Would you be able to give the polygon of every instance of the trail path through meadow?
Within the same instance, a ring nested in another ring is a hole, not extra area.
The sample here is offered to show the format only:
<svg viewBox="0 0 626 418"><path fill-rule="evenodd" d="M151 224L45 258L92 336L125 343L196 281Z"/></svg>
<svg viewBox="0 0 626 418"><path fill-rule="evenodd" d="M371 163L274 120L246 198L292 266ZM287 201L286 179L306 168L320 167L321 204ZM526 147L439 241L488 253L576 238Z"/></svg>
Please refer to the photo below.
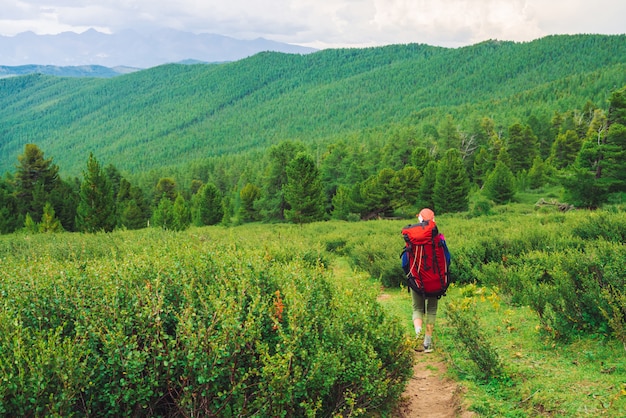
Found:
<svg viewBox="0 0 626 418"><path fill-rule="evenodd" d="M461 391L458 385L453 381L445 378L446 365L439 355L431 353L416 352L416 358L413 368L414 374L407 386L403 395L403 400L393 413L393 418L467 418L476 416L472 413L461 408Z"/></svg>
<svg viewBox="0 0 626 418"><path fill-rule="evenodd" d="M416 351L412 377L408 383L403 395L403 399L393 413L393 418L468 418L476 416L471 412L464 410L462 406L462 391L459 385L452 380L446 378L447 366L441 355L436 352L432 353L427 353ZM378 297L383 300L390 295L382 294Z"/></svg>
<svg viewBox="0 0 626 418"><path fill-rule="evenodd" d="M436 352L432 353L416 352L413 368L414 373L403 394L403 398L392 414L393 418L470 418L476 416L471 412L462 409L462 391L457 383L445 377L447 370L447 366L441 355ZM333 267L336 276L346 278L351 277L357 280L364 280L364 277L357 277L351 269L345 260L338 260ZM379 296L379 300L387 299L391 296L383 292Z"/></svg>

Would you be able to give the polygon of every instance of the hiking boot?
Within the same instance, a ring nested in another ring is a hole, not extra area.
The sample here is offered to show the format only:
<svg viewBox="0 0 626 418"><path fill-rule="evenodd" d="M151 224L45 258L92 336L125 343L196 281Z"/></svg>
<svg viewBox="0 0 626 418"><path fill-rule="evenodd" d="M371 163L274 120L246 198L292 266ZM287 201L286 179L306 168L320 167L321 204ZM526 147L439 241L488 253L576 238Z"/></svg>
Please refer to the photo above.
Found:
<svg viewBox="0 0 626 418"><path fill-rule="evenodd" d="M433 347L432 342L427 344L426 343L423 345L425 354L426 353L430 353L433 352Z"/></svg>

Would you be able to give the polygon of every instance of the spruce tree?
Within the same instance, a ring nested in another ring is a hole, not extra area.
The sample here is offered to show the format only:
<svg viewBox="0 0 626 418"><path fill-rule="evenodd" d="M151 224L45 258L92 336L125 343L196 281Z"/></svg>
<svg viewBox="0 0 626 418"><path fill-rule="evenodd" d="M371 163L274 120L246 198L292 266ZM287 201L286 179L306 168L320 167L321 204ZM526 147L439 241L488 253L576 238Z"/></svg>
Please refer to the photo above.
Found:
<svg viewBox="0 0 626 418"><path fill-rule="evenodd" d="M14 232L20 227L23 222L20 220L20 216L18 212L18 204L9 181L4 181L0 180L0 234L6 234Z"/></svg>
<svg viewBox="0 0 626 418"><path fill-rule="evenodd" d="M421 185L419 189L418 196L418 206L422 208L426 207L431 208L435 208L434 197L434 191L436 180L437 175L438 161L431 160L427 165L423 173L422 178Z"/></svg>
<svg viewBox="0 0 626 418"><path fill-rule="evenodd" d="M421 173L417 168L410 166L405 166L405 167L396 172L394 176L391 180L391 189L393 192L392 199L393 197L392 205L393 209L406 208L416 204L421 184Z"/></svg>
<svg viewBox="0 0 626 418"><path fill-rule="evenodd" d="M350 153L345 142L341 140L328 146L326 151L322 157L319 170L320 170L320 177L325 189L326 198L330 200L335 193L339 185L343 184L348 173L348 165Z"/></svg>
<svg viewBox="0 0 626 418"><path fill-rule="evenodd" d="M603 121L596 120L596 126L593 133L588 136L582 145L571 170L566 171L561 180L565 189L566 197L570 203L576 206L595 208L606 202L612 193L626 193L626 86L612 94L609 104L609 111L607 119L608 130L603 125Z"/></svg>
<svg viewBox="0 0 626 418"><path fill-rule="evenodd" d="M312 157L302 151L287 165L286 170L287 180L284 187L284 198L290 207L285 212L286 219L295 223L305 223L322 220L325 213L325 203L323 187L321 181L319 172Z"/></svg>
<svg viewBox="0 0 626 418"><path fill-rule="evenodd" d="M552 163L556 168L561 169L566 168L574 163L579 152L581 150L582 142L574 130L569 130L564 133L558 135L552 146L551 155L551 159Z"/></svg>
<svg viewBox="0 0 626 418"><path fill-rule="evenodd" d="M424 173L427 166L429 162L433 160L432 156L426 147L417 147L412 151L411 160L411 164L415 167L422 173Z"/></svg>
<svg viewBox="0 0 626 418"><path fill-rule="evenodd" d="M86 170L83 174L83 179L80 189L80 201L77 210L77 225L80 230L86 232L95 232L99 231L110 232L116 227L116 207L111 185L107 177L94 156L90 153Z"/></svg>
<svg viewBox="0 0 626 418"><path fill-rule="evenodd" d="M52 158L44 159L44 153L34 144L26 144L24 148L24 153L18 156L19 164L15 176L15 192L21 216L29 212L34 222L38 222L41 218L46 201L49 201L49 195L57 183L59 167L52 163Z"/></svg>
<svg viewBox="0 0 626 418"><path fill-rule="evenodd" d="M601 162L602 168L602 182L606 184L609 193L622 193L626 192L626 125L618 123L613 123L609 128L606 136L606 140L602 150L603 157Z"/></svg>
<svg viewBox="0 0 626 418"><path fill-rule="evenodd" d="M531 189L537 189L541 187L546 183L547 179L547 168L545 163L540 156L534 158L533 164L528 173L528 178Z"/></svg>
<svg viewBox="0 0 626 418"><path fill-rule="evenodd" d="M497 204L503 204L512 200L515 193L515 179L513 174L506 164L501 161L498 161L494 169L487 178L484 185L483 192L486 196Z"/></svg>
<svg viewBox="0 0 626 418"><path fill-rule="evenodd" d="M176 182L171 178L160 178L155 188L154 199L154 206L158 206L158 205L163 198L167 198L173 203L177 197L178 194Z"/></svg>
<svg viewBox="0 0 626 418"><path fill-rule="evenodd" d="M240 191L240 198L241 202L240 215L242 221L253 221L258 220L258 213L255 207L255 202L257 202L261 195L261 190L255 185L251 183L247 183Z"/></svg>
<svg viewBox="0 0 626 418"><path fill-rule="evenodd" d="M37 223L31 218L30 213L26 213L25 219L24 222L24 231L28 233L38 233L39 229Z"/></svg>
<svg viewBox="0 0 626 418"><path fill-rule="evenodd" d="M59 179L48 197L49 200L61 225L65 231L76 231L76 221L77 209L80 199L79 193L80 187L80 182L76 177L73 182L67 182L60 178Z"/></svg>
<svg viewBox="0 0 626 418"><path fill-rule="evenodd" d="M176 199L173 205L172 210L172 229L177 231L181 231L187 229L191 223L192 220L191 215L191 211L187 202L181 194L179 194Z"/></svg>
<svg viewBox="0 0 626 418"><path fill-rule="evenodd" d="M438 164L435 183L433 191L433 195L434 209L436 213L443 213L467 211L469 206L469 193L470 187L469 178L458 149L449 149Z"/></svg>
<svg viewBox="0 0 626 418"><path fill-rule="evenodd" d="M148 203L145 198L142 190L138 187L132 185L129 181L122 177L119 183L119 190L117 196L116 202L118 218L118 226L124 227L128 229L139 229L145 227L150 216L150 209Z"/></svg>
<svg viewBox="0 0 626 418"><path fill-rule="evenodd" d="M44 233L54 233L63 231L60 221L56 217L55 212L51 204L47 202L44 207L44 209L41 221L38 225L39 232Z"/></svg>
<svg viewBox="0 0 626 418"><path fill-rule="evenodd" d="M511 171L515 174L524 170L528 170L532 165L534 158L539 154L538 147L538 140L528 125L523 126L521 123L515 123L509 127L509 137L507 147L511 160Z"/></svg>
<svg viewBox="0 0 626 418"><path fill-rule="evenodd" d="M443 143L443 153L449 149L459 149L461 142L461 137L458 129L452 115L448 114L443 122L441 127L439 131L440 133L440 139Z"/></svg>
<svg viewBox="0 0 626 418"><path fill-rule="evenodd" d="M269 221L274 220L285 220L285 211L290 208L284 194L284 187L288 181L286 168L299 152L304 152L304 146L301 142L288 141L284 141L276 145L272 146L269 151L269 162L264 180L262 197L258 203L264 218Z"/></svg>
<svg viewBox="0 0 626 418"><path fill-rule="evenodd" d="M361 212L365 219L369 219L375 216L384 215L391 215L394 207L393 205L397 192L394 188L394 180L396 173L391 168L384 168L379 171L377 175L372 175L361 184L361 194L365 209Z"/></svg>
<svg viewBox="0 0 626 418"><path fill-rule="evenodd" d="M193 221L196 226L215 225L221 222L224 217L224 206L222 197L218 189L214 184L209 183L202 186L192 198L192 203Z"/></svg>
<svg viewBox="0 0 626 418"><path fill-rule="evenodd" d="M493 162L491 157L489 153L485 147L481 147L477 153L473 163L473 177L476 184L482 186L488 174L493 167Z"/></svg>
<svg viewBox="0 0 626 418"><path fill-rule="evenodd" d="M174 229L174 225L173 204L171 200L167 198L163 198L165 199L161 199L158 205L154 211L152 215L151 221L152 225L156 227L160 227L164 229Z"/></svg>
<svg viewBox="0 0 626 418"><path fill-rule="evenodd" d="M332 207L331 218L339 220L349 220L351 213L354 213L353 207L354 205L351 198L351 192L347 186L343 186L343 185L338 187L336 192L332 200Z"/></svg>

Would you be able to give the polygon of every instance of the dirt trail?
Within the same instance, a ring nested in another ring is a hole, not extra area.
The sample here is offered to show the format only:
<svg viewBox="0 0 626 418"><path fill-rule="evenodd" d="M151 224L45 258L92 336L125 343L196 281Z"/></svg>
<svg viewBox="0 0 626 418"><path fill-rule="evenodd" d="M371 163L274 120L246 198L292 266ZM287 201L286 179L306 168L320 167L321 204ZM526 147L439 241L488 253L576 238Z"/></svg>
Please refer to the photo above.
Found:
<svg viewBox="0 0 626 418"><path fill-rule="evenodd" d="M461 403L462 392L460 388L455 382L444 377L447 369L444 361L435 353L416 352L416 357L414 365L414 374L408 384L403 396L403 400L393 413L394 418L466 418L475 417L473 413L463 410Z"/></svg>

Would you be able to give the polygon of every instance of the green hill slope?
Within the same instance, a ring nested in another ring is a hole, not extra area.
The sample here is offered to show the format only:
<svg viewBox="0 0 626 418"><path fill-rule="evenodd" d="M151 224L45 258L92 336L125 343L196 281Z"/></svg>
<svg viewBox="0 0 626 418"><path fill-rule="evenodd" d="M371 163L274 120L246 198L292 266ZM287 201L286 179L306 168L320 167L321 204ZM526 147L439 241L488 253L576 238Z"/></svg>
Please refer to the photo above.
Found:
<svg viewBox="0 0 626 418"><path fill-rule="evenodd" d="M262 149L283 139L300 139L307 142L323 142L337 139L353 133L396 125L437 124L445 114L451 113L460 124L477 117L490 116L506 123L531 113L548 117L556 110L562 111L580 107L589 100L603 107L610 90L626 84L626 36L577 35L573 36L553 36L527 43L491 41L463 48L449 49L413 44L361 49L326 50L307 55L264 53L233 63L214 65L167 65L109 79L81 79L34 75L0 79L0 173L12 171L25 143L35 143L60 166L64 174L79 175L91 151L105 163L112 163L123 171L138 172L166 165L181 165L197 159Z"/></svg>

